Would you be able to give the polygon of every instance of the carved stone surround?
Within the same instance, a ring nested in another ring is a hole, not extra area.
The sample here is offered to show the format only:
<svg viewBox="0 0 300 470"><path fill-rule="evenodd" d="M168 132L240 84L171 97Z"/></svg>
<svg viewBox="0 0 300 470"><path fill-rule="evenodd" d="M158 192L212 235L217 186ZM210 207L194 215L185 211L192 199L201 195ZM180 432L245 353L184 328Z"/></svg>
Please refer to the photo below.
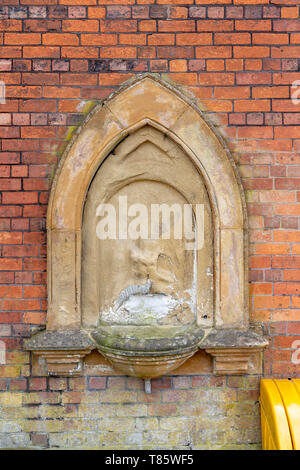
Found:
<svg viewBox="0 0 300 470"><path fill-rule="evenodd" d="M157 76L146 75L136 78L94 109L72 140L61 160L52 186L47 218L48 242L48 303L47 328L27 341L26 347L46 363L49 375L80 375L82 371L82 359L97 347L91 335L95 328L87 320L82 308L82 217L87 191L94 176L103 161L122 140L147 125L166 135L184 150L201 174L205 184L212 208L214 227L214 297L211 323L197 323L204 330L204 337L199 344L199 348L204 350L213 357L213 370L215 374L229 375L261 372L262 350L267 344L266 339L249 328L248 309L248 270L247 221L243 190L232 158L223 140L207 122L193 100L169 84L161 81Z"/></svg>

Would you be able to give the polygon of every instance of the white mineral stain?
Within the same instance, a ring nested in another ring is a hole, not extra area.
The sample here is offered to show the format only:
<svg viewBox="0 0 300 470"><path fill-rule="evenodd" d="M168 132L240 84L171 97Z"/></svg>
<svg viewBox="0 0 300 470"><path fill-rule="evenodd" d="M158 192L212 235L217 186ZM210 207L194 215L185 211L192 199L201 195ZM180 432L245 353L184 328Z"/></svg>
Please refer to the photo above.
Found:
<svg viewBox="0 0 300 470"><path fill-rule="evenodd" d="M128 324L155 324L160 320L165 317L171 312L178 308L179 304L177 300L170 296L162 294L145 294L147 295L132 294L127 298L117 310L111 308L107 311L101 312L101 322L107 323Z"/></svg>

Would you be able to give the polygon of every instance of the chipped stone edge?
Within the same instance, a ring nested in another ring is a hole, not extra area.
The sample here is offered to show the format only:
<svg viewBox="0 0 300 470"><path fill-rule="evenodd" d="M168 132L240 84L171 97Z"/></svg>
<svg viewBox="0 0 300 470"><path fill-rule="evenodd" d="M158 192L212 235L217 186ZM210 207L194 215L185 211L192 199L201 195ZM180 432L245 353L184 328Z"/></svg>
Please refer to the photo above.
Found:
<svg viewBox="0 0 300 470"><path fill-rule="evenodd" d="M268 345L268 341L266 337L262 336L255 332L250 329L245 330L235 329L221 329L219 330L212 330L203 341L201 344L201 349L214 348L263 348Z"/></svg>
<svg viewBox="0 0 300 470"><path fill-rule="evenodd" d="M55 331L47 330L38 333L31 337L25 344L24 349L33 351L38 350L43 350L48 351L53 350L57 351L70 350L86 350L86 349L90 350L95 349L95 344L90 337L86 332L82 330L60 331Z"/></svg>
<svg viewBox="0 0 300 470"><path fill-rule="evenodd" d="M210 333L200 345L200 349L204 349L206 353L212 356L213 360L213 371L214 375L234 375L261 374L261 357L262 351L268 344L267 338L249 329L247 330L229 329L227 330L215 330ZM258 358L258 366L255 367L251 362L255 357Z"/></svg>
<svg viewBox="0 0 300 470"><path fill-rule="evenodd" d="M48 375L53 376L81 376L83 368L83 358L91 352L96 346L87 333L82 330L66 331L52 331L47 330L36 334L25 342L24 349L30 351L42 361L46 366Z"/></svg>

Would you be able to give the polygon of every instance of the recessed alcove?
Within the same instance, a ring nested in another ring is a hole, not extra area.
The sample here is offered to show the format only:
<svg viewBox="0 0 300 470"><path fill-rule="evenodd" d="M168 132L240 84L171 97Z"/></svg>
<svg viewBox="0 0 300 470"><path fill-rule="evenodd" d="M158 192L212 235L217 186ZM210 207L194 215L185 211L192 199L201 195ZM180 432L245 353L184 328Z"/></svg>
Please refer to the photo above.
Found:
<svg viewBox="0 0 300 470"><path fill-rule="evenodd" d="M52 186L47 219L48 241L48 305L47 328L30 339L26 347L44 361L50 374L63 375L82 374L83 357L90 355L86 362L87 367L97 367L97 349L117 372L147 378L174 372L200 349L212 358L213 372L217 374L260 373L262 348L267 344L265 339L250 328L248 310L247 221L243 191L235 165L224 142L206 121L194 101L169 84L153 76L145 75L136 78L94 109L72 140L60 163ZM192 207L191 226L195 229L200 220L194 217L197 206L202 207L203 239L197 248L186 249L187 240L175 236L175 217L168 238L98 239L99 205L110 204L118 215L116 229L118 233L120 201L126 202L128 208L138 204L150 210L153 205L165 204L179 208ZM197 360L193 357L193 373L202 373L197 368Z"/></svg>

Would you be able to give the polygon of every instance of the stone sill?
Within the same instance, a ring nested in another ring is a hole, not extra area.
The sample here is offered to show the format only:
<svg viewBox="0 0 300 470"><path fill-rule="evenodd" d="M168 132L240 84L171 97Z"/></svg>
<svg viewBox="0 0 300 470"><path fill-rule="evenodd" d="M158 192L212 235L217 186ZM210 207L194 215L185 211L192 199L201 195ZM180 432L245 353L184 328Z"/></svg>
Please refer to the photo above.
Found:
<svg viewBox="0 0 300 470"><path fill-rule="evenodd" d="M216 375L235 375L254 374L261 373L261 357L263 348L267 346L268 342L266 338L251 330L225 329L221 330L212 330L200 344L198 348L204 350L213 357L213 373ZM31 351L45 362L47 369L49 375L62 376L77 376L82 374L82 359L97 347L95 343L86 331L82 330L62 331L52 331L46 330L36 334L26 342L25 349Z"/></svg>
<svg viewBox="0 0 300 470"><path fill-rule="evenodd" d="M201 349L205 349L205 351L213 357L213 371L215 375L239 375L261 373L262 359L261 361L262 349L269 345L266 338L249 329L250 330L226 330L222 330L215 330L209 334L201 344Z"/></svg>

